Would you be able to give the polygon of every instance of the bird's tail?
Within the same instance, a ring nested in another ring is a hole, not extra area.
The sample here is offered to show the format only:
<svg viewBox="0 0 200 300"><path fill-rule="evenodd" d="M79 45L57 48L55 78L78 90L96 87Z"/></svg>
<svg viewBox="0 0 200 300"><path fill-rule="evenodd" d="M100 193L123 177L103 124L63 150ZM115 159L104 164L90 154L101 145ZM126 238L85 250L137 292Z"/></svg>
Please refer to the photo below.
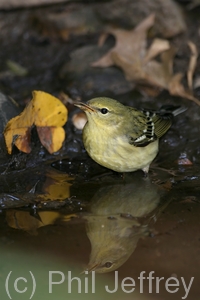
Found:
<svg viewBox="0 0 200 300"><path fill-rule="evenodd" d="M173 111L172 112L173 115L175 116L186 111L188 109L185 107L179 107Z"/></svg>
<svg viewBox="0 0 200 300"><path fill-rule="evenodd" d="M177 106L169 105L165 105L163 106L162 106L159 112L162 116L162 114L164 115L168 113L173 115L174 116L175 116L182 113L188 109L185 107Z"/></svg>

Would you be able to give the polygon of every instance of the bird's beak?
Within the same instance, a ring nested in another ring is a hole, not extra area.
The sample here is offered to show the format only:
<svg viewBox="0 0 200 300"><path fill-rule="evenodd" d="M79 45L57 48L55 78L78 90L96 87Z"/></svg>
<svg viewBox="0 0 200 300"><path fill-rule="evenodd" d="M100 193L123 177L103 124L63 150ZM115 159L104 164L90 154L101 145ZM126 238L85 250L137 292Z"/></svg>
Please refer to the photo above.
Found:
<svg viewBox="0 0 200 300"><path fill-rule="evenodd" d="M89 105L85 103L81 102L76 102L73 104L77 107L78 107L82 110L86 112L95 112L95 109L93 108Z"/></svg>
<svg viewBox="0 0 200 300"><path fill-rule="evenodd" d="M94 264L96 265L88 266L89 267L85 269L81 274L84 274L86 270L88 273L89 273L96 270L98 268L99 264Z"/></svg>

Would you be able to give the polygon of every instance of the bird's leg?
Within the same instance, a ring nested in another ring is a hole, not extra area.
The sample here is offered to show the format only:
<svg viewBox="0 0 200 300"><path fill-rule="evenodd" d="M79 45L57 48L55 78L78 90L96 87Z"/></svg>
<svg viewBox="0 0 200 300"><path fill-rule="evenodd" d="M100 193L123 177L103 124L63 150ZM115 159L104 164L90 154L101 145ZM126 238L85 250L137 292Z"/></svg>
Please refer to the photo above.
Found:
<svg viewBox="0 0 200 300"><path fill-rule="evenodd" d="M149 165L145 167L141 170L144 172L144 177L146 178L148 175L149 169Z"/></svg>
<svg viewBox="0 0 200 300"><path fill-rule="evenodd" d="M119 173L123 181L125 178L125 173L123 172L124 173Z"/></svg>

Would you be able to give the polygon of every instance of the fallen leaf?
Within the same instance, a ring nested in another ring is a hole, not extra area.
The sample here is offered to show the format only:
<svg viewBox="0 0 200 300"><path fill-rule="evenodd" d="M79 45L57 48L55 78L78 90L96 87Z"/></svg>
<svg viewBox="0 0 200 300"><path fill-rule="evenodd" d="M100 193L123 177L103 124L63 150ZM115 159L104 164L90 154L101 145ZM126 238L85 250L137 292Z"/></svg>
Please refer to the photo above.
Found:
<svg viewBox="0 0 200 300"><path fill-rule="evenodd" d="M30 101L29 105L27 105L25 110L19 115L11 119L7 124L4 130L4 135L7 148L9 154L11 154L13 144L15 144L19 150L23 152L30 153L31 149L30 144L30 133L32 125L33 125L34 119L32 112L32 104Z"/></svg>
<svg viewBox="0 0 200 300"><path fill-rule="evenodd" d="M172 188L172 183L169 179L168 181L162 183L161 186L162 188L168 191L170 191Z"/></svg>
<svg viewBox="0 0 200 300"><path fill-rule="evenodd" d="M55 172L54 170L49 170L46 175L46 179L42 187L42 192L39 196L40 200L44 201L51 200L49 201L61 200L65 200L70 197L70 188L72 184L71 182L74 178L62 173Z"/></svg>
<svg viewBox="0 0 200 300"><path fill-rule="evenodd" d="M196 67L198 55L197 47L196 46L193 42L189 41L188 44L189 47L191 52L191 55L188 68L187 74L188 86L190 90L191 91L192 91L193 85L193 75Z"/></svg>
<svg viewBox="0 0 200 300"><path fill-rule="evenodd" d="M178 203L192 203L196 202L199 203L199 199L197 197L193 196L187 196L183 198L183 200Z"/></svg>
<svg viewBox="0 0 200 300"><path fill-rule="evenodd" d="M17 130L17 134L11 135L9 135L9 141L7 138L8 135L6 135L4 134L6 142L6 146L7 145L9 144L11 146L8 146L8 153L11 154L12 150L12 146L14 143L16 147L21 151L26 153L30 153L31 151L31 145L30 147L31 141L31 127L26 129L25 128L21 128L17 129ZM16 131L12 131L15 132L16 132ZM16 123L16 120L15 121Z"/></svg>
<svg viewBox="0 0 200 300"><path fill-rule="evenodd" d="M40 141L43 146L47 149L49 153L53 153L58 151L62 146L62 144L65 138L65 132L63 128L61 127L57 127L53 126L49 127L48 126L44 127L37 126L37 130Z"/></svg>
<svg viewBox="0 0 200 300"><path fill-rule="evenodd" d="M6 220L9 226L16 229L25 231L32 235L37 235L37 229L41 227L53 224L61 217L60 213L55 211L39 211L38 213L39 219L34 216L31 216L29 211L22 211L14 209L12 209L6 211Z"/></svg>
<svg viewBox="0 0 200 300"><path fill-rule="evenodd" d="M37 128L39 138L44 147L51 153L58 151L62 146L62 144L65 138L65 132L62 126L66 123L67 119L67 111L66 107L62 104L60 100L49 94L41 91L33 91L33 98L26 107L22 113L18 116L10 120L7 124L4 130L4 135L7 148L9 154L11 154L13 144L15 144L18 149L26 153L30 153L31 149L30 141L31 135L31 129L34 124Z"/></svg>
<svg viewBox="0 0 200 300"><path fill-rule="evenodd" d="M200 76L197 76L194 81L194 89L199 88L200 86Z"/></svg>
<svg viewBox="0 0 200 300"><path fill-rule="evenodd" d="M98 40L98 46L101 47L103 46L105 42L109 35L110 34L105 32L101 34Z"/></svg>
<svg viewBox="0 0 200 300"><path fill-rule="evenodd" d="M92 62L92 66L97 67L108 67L115 64L112 58L113 53L117 53L122 57L128 62L141 62L141 58L144 58L146 51L145 52L146 44L146 36L147 30L151 28L154 23L155 17L156 15L152 14L138 25L135 29L131 30L113 29L108 32L115 36L116 40L116 45L112 49L108 51L108 53L99 60L93 63Z"/></svg>
<svg viewBox="0 0 200 300"><path fill-rule="evenodd" d="M196 104L200 105L200 101L193 96L192 91L192 79L196 65L198 55L196 47L192 42L187 42L192 52L187 74L188 80L189 90L186 89L181 82L183 75L182 73L173 74L173 62L175 53L175 49L170 45L169 41L157 38L152 42L151 46L147 49L147 31L153 26L155 19L155 15L153 14L141 22L135 29L131 30L112 29L108 32L115 36L116 40L115 46L106 53L102 58L97 61L92 63L92 67L108 67L114 65L120 67L123 71L127 80L135 83L139 86L148 87L144 91L149 91L151 86L153 89L153 93L155 93L155 89L162 91L164 89L168 90L171 95L183 97L195 102ZM156 60L158 55L160 56L160 60Z"/></svg>
<svg viewBox="0 0 200 300"><path fill-rule="evenodd" d="M175 54L167 40L159 39L155 39L149 49L147 49L147 43L146 39L147 31L153 26L155 19L155 15L152 14L142 22L133 30L113 30L109 31L116 37L116 45L104 56L99 60L93 63L92 66L99 67L107 67L112 65L116 65L121 68L124 72L127 80L136 82L140 84L152 85L161 89L166 88L167 90L170 79L172 70L171 69L171 60ZM162 52L164 53L168 52L168 56L161 57L161 62L152 59Z"/></svg>
<svg viewBox="0 0 200 300"><path fill-rule="evenodd" d="M157 39L154 39L151 45L148 50L144 59L143 64L145 64L152 59L164 51L165 51L170 49L170 45L169 41L161 39L155 38Z"/></svg>
<svg viewBox="0 0 200 300"><path fill-rule="evenodd" d="M33 91L33 96L32 103L34 115L34 124L41 127L44 126L62 126L66 123L67 119L67 111L66 107L62 104L60 100L53 96L49 94L42 91Z"/></svg>
<svg viewBox="0 0 200 300"><path fill-rule="evenodd" d="M177 96L179 96L185 98L194 102L198 105L200 106L200 101L192 95L190 91L185 90L184 86L182 85L181 81L183 77L183 74L181 73L176 73L172 78L169 84L169 90L170 94Z"/></svg>
<svg viewBox="0 0 200 300"><path fill-rule="evenodd" d="M11 60L7 60L6 62L7 66L13 75L19 76L23 76L22 77L27 75L28 74L28 70L27 69L23 67L19 64Z"/></svg>
<svg viewBox="0 0 200 300"><path fill-rule="evenodd" d="M115 63L124 70L125 74L127 80L131 81L135 81L139 84L145 84L148 86L150 85L161 89L160 90L164 89L163 88L167 89L170 81L171 76L170 67L170 60L167 64L167 61L162 61L161 63L155 60L152 60L147 63L143 65L141 61L139 62L131 63L117 53L112 53L112 58ZM171 52L171 49L168 51Z"/></svg>

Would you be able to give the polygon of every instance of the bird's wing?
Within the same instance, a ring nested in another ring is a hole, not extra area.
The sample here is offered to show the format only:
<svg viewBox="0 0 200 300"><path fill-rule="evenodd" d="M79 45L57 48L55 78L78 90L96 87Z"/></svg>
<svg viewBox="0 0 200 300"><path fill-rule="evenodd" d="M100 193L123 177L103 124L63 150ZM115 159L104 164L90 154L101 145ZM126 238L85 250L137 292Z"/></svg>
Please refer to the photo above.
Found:
<svg viewBox="0 0 200 300"><path fill-rule="evenodd" d="M165 116L155 115L155 117L153 119L154 124L155 128L154 132L157 138L159 138L163 136L171 126L172 124L173 116L174 115L170 114Z"/></svg>
<svg viewBox="0 0 200 300"><path fill-rule="evenodd" d="M143 147L163 136L170 127L172 123L173 115L171 112L167 112L164 114L159 114L159 112L148 111L144 110L138 114L137 115L135 109L133 112L133 117L134 121L133 128L132 132L128 135L129 143L135 146L139 147Z"/></svg>

